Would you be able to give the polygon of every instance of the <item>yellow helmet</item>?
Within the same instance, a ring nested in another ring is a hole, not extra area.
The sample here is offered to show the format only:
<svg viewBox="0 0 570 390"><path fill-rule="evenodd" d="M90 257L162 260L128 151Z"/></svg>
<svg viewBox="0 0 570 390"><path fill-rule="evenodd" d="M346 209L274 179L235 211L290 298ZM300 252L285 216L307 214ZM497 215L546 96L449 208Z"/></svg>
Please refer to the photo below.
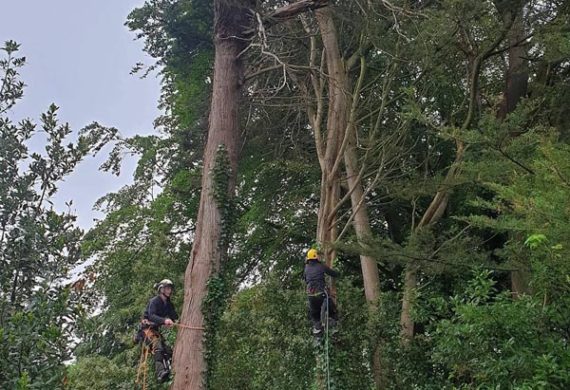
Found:
<svg viewBox="0 0 570 390"><path fill-rule="evenodd" d="M306 258L308 260L316 260L319 258L318 251L315 249L310 249L307 251Z"/></svg>

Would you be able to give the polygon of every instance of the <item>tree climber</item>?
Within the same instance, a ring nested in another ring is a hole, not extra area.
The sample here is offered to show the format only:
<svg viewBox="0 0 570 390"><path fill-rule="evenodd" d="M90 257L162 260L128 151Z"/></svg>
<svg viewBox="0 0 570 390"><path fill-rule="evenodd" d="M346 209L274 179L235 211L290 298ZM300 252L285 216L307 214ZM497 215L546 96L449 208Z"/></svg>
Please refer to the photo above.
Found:
<svg viewBox="0 0 570 390"><path fill-rule="evenodd" d="M178 316L169 298L173 292L174 286L173 282L168 279L164 279L154 286L157 290L157 295L150 300L145 310L142 322L142 327L144 334L144 342L150 347L154 357L155 363L156 376L159 383L167 381L170 374L170 360L172 356L172 349L166 344L159 328L163 325L168 328L173 326Z"/></svg>
<svg viewBox="0 0 570 390"><path fill-rule="evenodd" d="M328 288L325 281L325 274L335 277L339 276L339 272L332 269L319 261L319 252L315 249L311 249L307 251L303 278L306 284L306 289L308 297L309 312L311 320L313 323L313 335L317 337L322 335L323 327L321 320L321 311L324 304L328 304L329 325L334 326L338 320L336 307L332 298L330 297Z"/></svg>

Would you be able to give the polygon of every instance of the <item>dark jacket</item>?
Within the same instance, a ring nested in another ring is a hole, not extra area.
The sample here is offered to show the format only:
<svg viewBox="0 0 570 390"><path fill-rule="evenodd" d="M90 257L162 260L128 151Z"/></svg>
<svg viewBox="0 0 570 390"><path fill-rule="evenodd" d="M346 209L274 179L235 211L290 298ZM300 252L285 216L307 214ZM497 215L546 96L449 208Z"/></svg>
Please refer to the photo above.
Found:
<svg viewBox="0 0 570 390"><path fill-rule="evenodd" d="M157 295L150 300L144 313L144 319L145 319L153 323L157 328L164 324L166 317L174 321L178 319L178 316L170 300L163 301L161 297Z"/></svg>
<svg viewBox="0 0 570 390"><path fill-rule="evenodd" d="M326 286L325 279L325 274L335 277L339 276L339 272L335 271L319 261L312 260L305 263L304 275L304 279L306 283L307 289L307 293L312 294L320 293L325 291Z"/></svg>

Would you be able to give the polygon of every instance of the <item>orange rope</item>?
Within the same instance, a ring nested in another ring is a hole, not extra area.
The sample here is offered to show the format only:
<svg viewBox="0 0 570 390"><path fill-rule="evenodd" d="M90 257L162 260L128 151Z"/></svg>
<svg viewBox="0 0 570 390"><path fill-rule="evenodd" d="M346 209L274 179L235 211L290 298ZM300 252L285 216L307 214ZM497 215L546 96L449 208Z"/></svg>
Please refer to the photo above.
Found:
<svg viewBox="0 0 570 390"><path fill-rule="evenodd" d="M142 390L146 390L147 378L147 365L148 353L149 349L147 348L145 348L145 356L143 366L144 366L143 373L143 386Z"/></svg>
<svg viewBox="0 0 570 390"><path fill-rule="evenodd" d="M186 329L193 330L205 330L205 328L203 327L196 327L183 324L178 323L174 323L174 327L175 326Z"/></svg>
<svg viewBox="0 0 570 390"><path fill-rule="evenodd" d="M139 365L137 370L137 374L135 384L142 384L142 388L142 390L146 390L147 380L147 365L148 355L150 350L149 346L145 345L144 340L142 344L141 356L139 360ZM174 323L173 325L182 328L192 330L205 330L205 327L196 327L178 323ZM151 340L151 346L154 350L154 338L151 332L146 331L145 334L145 340L147 339ZM142 376L142 383L141 382L141 374Z"/></svg>
<svg viewBox="0 0 570 390"><path fill-rule="evenodd" d="M149 349L143 342L142 347L141 356L139 360L139 365L137 371L137 375L135 383L137 384L141 384L140 378L142 373L142 390L146 390L147 363Z"/></svg>
<svg viewBox="0 0 570 390"><path fill-rule="evenodd" d="M146 390L147 386L147 379L148 367L147 363L148 359L148 355L152 352L154 354L156 346L156 342L159 337L155 333L152 329L148 328L143 331L145 337L142 343L142 351L137 372L136 384L140 384L140 377L142 372L142 390ZM150 341L150 345L147 345L147 341Z"/></svg>
<svg viewBox="0 0 570 390"><path fill-rule="evenodd" d="M136 385L137 383L138 385L140 376L144 353L144 345L142 345L141 352L137 369L137 374L135 382Z"/></svg>

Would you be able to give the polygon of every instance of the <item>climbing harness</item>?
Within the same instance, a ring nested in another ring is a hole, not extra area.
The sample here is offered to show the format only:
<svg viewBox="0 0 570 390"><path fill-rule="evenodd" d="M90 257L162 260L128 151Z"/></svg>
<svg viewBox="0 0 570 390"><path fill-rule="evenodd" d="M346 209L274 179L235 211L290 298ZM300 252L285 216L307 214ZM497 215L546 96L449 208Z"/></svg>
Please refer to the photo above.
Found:
<svg viewBox="0 0 570 390"><path fill-rule="evenodd" d="M157 342L161 338L151 328L143 329L144 338L142 344L141 355L139 361L135 383L135 385L140 385L143 390L147 389L148 358L149 354L154 354ZM186 325L179 323L173 323L174 326L185 329L202 331L206 328ZM169 362L165 362L165 366L170 366ZM147 322L142 322L146 325L149 324L148 320Z"/></svg>
<svg viewBox="0 0 570 390"><path fill-rule="evenodd" d="M146 390L147 387L148 358L149 353L153 353L156 345L156 341L159 337L149 328L143 330L144 335L145 339L142 343L141 358L140 356L139 362L135 384L142 386L142 390ZM147 344L146 340L151 341Z"/></svg>

